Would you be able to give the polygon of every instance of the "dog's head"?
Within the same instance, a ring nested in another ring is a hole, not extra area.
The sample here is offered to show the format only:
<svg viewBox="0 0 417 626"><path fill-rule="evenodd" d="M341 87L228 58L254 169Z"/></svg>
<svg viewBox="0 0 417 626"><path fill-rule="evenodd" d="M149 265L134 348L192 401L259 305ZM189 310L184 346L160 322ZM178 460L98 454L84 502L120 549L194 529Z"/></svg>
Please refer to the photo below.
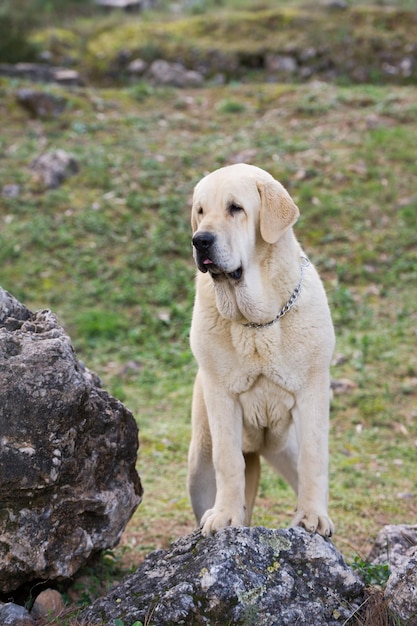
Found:
<svg viewBox="0 0 417 626"><path fill-rule="evenodd" d="M250 263L259 240L265 244L275 244L295 222L299 215L299 210L284 187L267 172L255 166L244 164L236 164L216 170L204 177L195 187L192 207L193 251L196 264L201 272L209 272L215 281L227 279L233 281L240 281Z"/></svg>

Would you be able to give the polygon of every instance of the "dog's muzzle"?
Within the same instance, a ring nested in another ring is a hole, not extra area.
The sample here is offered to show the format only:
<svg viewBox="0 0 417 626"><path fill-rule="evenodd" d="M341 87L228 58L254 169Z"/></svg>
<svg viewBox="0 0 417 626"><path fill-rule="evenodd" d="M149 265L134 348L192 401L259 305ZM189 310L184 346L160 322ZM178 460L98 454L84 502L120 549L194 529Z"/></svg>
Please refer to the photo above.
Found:
<svg viewBox="0 0 417 626"><path fill-rule="evenodd" d="M215 242L215 236L209 232L198 232L193 236L192 242L196 252L196 260L199 270L205 273L209 270L214 270L217 266L210 257L210 253L212 253L212 249Z"/></svg>
<svg viewBox="0 0 417 626"><path fill-rule="evenodd" d="M196 260L199 270L204 273L209 272L213 278L219 278L222 276L226 276L234 280L238 280L241 278L243 271L242 267L239 267L235 270L231 272L226 272L224 268L220 267L216 262L215 248L216 238L212 232L205 231L195 233L192 242L196 252Z"/></svg>

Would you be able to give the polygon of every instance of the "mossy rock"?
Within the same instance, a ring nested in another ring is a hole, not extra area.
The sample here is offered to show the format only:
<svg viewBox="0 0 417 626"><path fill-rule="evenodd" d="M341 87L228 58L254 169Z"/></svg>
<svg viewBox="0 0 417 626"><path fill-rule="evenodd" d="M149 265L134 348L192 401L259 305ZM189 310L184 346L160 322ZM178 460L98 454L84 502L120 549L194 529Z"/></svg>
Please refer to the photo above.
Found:
<svg viewBox="0 0 417 626"><path fill-rule="evenodd" d="M149 62L159 58L174 62L182 62L187 68L202 70L207 78L221 71L228 77L237 78L252 69L261 70L265 68L267 55L292 54L300 64L314 66L314 74L333 70L337 75L355 80L382 81L388 79L383 70L384 63L399 64L407 54L415 54L415 42L417 38L417 12L372 7L348 9L341 12L320 8L307 12L301 9L284 9L226 12L175 19L166 17L154 22L136 21L113 23L91 35L86 46L86 67L91 75L120 74L129 59L139 57ZM314 58L306 61L305 50L314 50Z"/></svg>

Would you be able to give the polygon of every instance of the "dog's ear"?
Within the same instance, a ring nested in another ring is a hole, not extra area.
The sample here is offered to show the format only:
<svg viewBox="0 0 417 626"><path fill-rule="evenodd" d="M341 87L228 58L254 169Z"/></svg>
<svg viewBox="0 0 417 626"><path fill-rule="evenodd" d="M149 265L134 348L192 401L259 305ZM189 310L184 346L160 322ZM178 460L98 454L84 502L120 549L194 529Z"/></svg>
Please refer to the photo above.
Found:
<svg viewBox="0 0 417 626"><path fill-rule="evenodd" d="M277 181L274 180L266 183L260 182L257 183L258 190L261 198L260 223L260 230L262 238L268 243L272 244L277 242L287 229L291 227L297 220L299 216L299 210L286 189Z"/></svg>

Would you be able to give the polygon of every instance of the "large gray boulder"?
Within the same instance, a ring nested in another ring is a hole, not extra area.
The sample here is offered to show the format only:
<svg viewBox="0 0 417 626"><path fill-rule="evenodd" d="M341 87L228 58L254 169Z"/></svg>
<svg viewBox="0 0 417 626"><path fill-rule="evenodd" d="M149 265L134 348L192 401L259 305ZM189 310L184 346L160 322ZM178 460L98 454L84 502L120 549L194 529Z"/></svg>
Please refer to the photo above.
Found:
<svg viewBox="0 0 417 626"><path fill-rule="evenodd" d="M32 580L70 578L95 552L113 547L118 541L128 521L141 500L142 488L135 466L138 444L138 430L132 414L118 401L101 388L99 378L83 366L74 353L70 340L49 309L33 313L0 287L0 592L7 593Z"/></svg>
<svg viewBox="0 0 417 626"><path fill-rule="evenodd" d="M358 608L363 599L364 585L354 572L348 567L332 543L317 534L310 534L302 528L283 530L271 530L260 527L235 527L223 530L212 537L205 538L197 531L176 541L169 550L159 550L150 554L134 574L129 575L122 583L81 613L79 620L89 626L101 624L113 626L120 620L127 625L137 621L155 626L170 626L181 624L195 624L215 626L233 625L282 626L306 625L323 626L341 626Z"/></svg>

